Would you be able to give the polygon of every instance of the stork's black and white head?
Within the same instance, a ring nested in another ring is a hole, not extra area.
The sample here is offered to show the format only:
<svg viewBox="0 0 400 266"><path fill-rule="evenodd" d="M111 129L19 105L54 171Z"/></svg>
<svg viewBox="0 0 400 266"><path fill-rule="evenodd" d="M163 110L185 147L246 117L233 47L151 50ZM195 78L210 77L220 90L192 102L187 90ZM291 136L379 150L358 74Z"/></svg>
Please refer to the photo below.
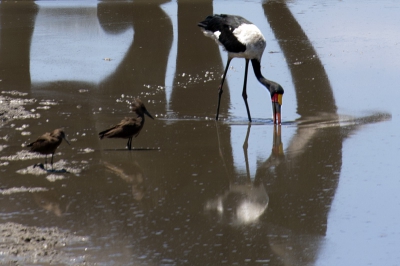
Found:
<svg viewBox="0 0 400 266"><path fill-rule="evenodd" d="M281 118L280 111L282 103L283 88L278 84L263 77L261 73L261 58L266 46L265 38L257 26L240 16L222 14L218 15L209 16L203 21L198 23L205 35L212 38L217 41L217 43L223 46L228 53L228 61L220 87L220 93L216 119L218 120L219 105L222 88L228 67L231 60L236 57L246 59L245 80L242 94L246 105L249 121L251 121L250 113L247 102L247 95L246 90L248 61L251 60L255 74L259 82L265 86L269 90L273 104L273 115L274 123L281 123Z"/></svg>

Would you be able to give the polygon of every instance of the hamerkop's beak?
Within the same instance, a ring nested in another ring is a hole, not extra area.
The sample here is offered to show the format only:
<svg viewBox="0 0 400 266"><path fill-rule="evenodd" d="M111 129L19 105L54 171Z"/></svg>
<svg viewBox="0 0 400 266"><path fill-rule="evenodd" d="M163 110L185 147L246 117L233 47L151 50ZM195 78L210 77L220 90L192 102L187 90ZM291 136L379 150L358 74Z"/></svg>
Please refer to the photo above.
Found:
<svg viewBox="0 0 400 266"><path fill-rule="evenodd" d="M65 135L63 136L65 137L63 137L66 142L70 145L71 145L68 139L67 139Z"/></svg>
<svg viewBox="0 0 400 266"><path fill-rule="evenodd" d="M146 110L143 112L148 116L154 120L153 116Z"/></svg>

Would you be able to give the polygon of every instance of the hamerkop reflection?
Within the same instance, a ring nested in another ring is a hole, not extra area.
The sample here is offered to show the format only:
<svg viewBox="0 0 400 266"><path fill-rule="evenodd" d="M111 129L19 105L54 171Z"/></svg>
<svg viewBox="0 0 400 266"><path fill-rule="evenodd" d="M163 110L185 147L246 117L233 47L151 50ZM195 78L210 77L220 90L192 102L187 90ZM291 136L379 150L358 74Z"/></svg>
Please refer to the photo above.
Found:
<svg viewBox="0 0 400 266"><path fill-rule="evenodd" d="M46 170L47 168L47 156L48 154L52 154L51 161L51 166L53 170L53 159L55 151L60 144L61 144L63 138L69 144L70 144L66 137L63 129L55 129L55 130L49 133L48 132L44 134L37 139L33 142L27 145L27 147L30 147L30 151L46 155L45 160ZM35 164L36 168L37 164Z"/></svg>
<svg viewBox="0 0 400 266"><path fill-rule="evenodd" d="M128 138L127 147L131 151L132 138L138 136L143 127L145 120L144 113L151 118L154 119L151 115L147 110L145 106L139 98L135 98L132 104L131 108L135 116L130 118L126 117L118 124L110 128L99 133L100 139L107 138Z"/></svg>

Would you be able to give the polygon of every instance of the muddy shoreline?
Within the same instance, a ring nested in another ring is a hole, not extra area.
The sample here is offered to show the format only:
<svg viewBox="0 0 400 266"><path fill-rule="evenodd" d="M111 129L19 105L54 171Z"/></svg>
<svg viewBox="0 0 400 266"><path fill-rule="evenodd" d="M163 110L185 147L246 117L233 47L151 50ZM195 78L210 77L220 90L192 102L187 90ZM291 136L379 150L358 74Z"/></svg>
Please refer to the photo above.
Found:
<svg viewBox="0 0 400 266"><path fill-rule="evenodd" d="M40 117L40 114L31 112L32 111L25 110L24 105L31 104L37 101L34 99L28 99L5 96L0 95L0 126L3 126L9 122L17 119L38 118ZM8 92L2 91L3 94L7 93L14 96L24 96L25 94L17 92Z"/></svg>
<svg viewBox="0 0 400 266"><path fill-rule="evenodd" d="M85 249L82 245L87 243L88 238L83 236L78 236L70 232L62 230L56 227L43 227L27 226L17 223L8 222L6 223L0 223L0 257L1 265L24 265L29 264L48 265L91 265L86 262L86 255L74 255L68 250L72 247L81 247ZM35 112L35 109L27 110L23 107L26 105L33 105L36 101L35 99L19 98L28 94L15 91L3 91L0 97L0 128L13 121L31 118L35 119L40 117L40 114ZM17 193L24 193L28 192L32 193L40 191L48 191L44 188L33 188L19 187L21 188L0 189L0 194L7 195ZM46 172L44 171L36 168L36 172ZM2 138L7 140L7 135Z"/></svg>
<svg viewBox="0 0 400 266"><path fill-rule="evenodd" d="M26 226L16 223L7 222L0 224L0 255L1 265L16 265L37 264L44 265L48 264L55 265L59 264L66 265L89 265L86 261L85 255L76 256L67 251L69 247L78 247L88 242L88 237L78 236L70 232L61 230L55 227L42 228L36 227Z"/></svg>

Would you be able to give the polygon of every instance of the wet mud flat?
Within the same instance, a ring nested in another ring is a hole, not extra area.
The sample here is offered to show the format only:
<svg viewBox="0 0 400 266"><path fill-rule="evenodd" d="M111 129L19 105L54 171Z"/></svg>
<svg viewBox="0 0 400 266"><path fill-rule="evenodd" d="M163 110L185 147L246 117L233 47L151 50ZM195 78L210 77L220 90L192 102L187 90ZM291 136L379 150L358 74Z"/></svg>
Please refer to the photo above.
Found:
<svg viewBox="0 0 400 266"><path fill-rule="evenodd" d="M0 95L0 127L7 123L11 121L16 119L39 118L40 116L39 114L31 112L32 111L25 110L24 106L36 102L36 99L29 99L18 97L27 95L27 93L23 93L15 91L3 91Z"/></svg>
<svg viewBox="0 0 400 266"><path fill-rule="evenodd" d="M34 264L45 265L49 264L54 265L87 265L84 255L74 255L68 250L73 247L79 247L83 244L87 245L88 237L79 236L66 230L62 230L56 227L47 227L27 226L19 223L11 222L0 223L0 265L21 265ZM35 98L28 98L26 93L15 91L2 91L0 95L0 128L15 127L14 121L32 121L42 116L35 111L38 109L45 109ZM6 188L4 187L0 188L0 195L8 195L24 193L31 193L44 192L50 189L42 187L29 187L21 186L19 187ZM2 160L2 166L7 166L9 161L22 160L43 157L24 151L20 153ZM38 167L29 166L30 172L37 175L48 174L48 172ZM3 143L7 143L12 136L2 134L1 139ZM7 148L8 144L0 145L0 151ZM54 176L50 173L49 177ZM56 166L60 165L59 161Z"/></svg>
<svg viewBox="0 0 400 266"><path fill-rule="evenodd" d="M58 265L56 264L69 265L86 265L84 256L77 257L72 255L65 251L66 247L75 246L87 243L87 238L78 236L66 231L63 231L55 227L49 228L30 227L15 223L0 223L0 256L1 264L14 265L25 265L28 263L33 263L42 265L47 264Z"/></svg>

